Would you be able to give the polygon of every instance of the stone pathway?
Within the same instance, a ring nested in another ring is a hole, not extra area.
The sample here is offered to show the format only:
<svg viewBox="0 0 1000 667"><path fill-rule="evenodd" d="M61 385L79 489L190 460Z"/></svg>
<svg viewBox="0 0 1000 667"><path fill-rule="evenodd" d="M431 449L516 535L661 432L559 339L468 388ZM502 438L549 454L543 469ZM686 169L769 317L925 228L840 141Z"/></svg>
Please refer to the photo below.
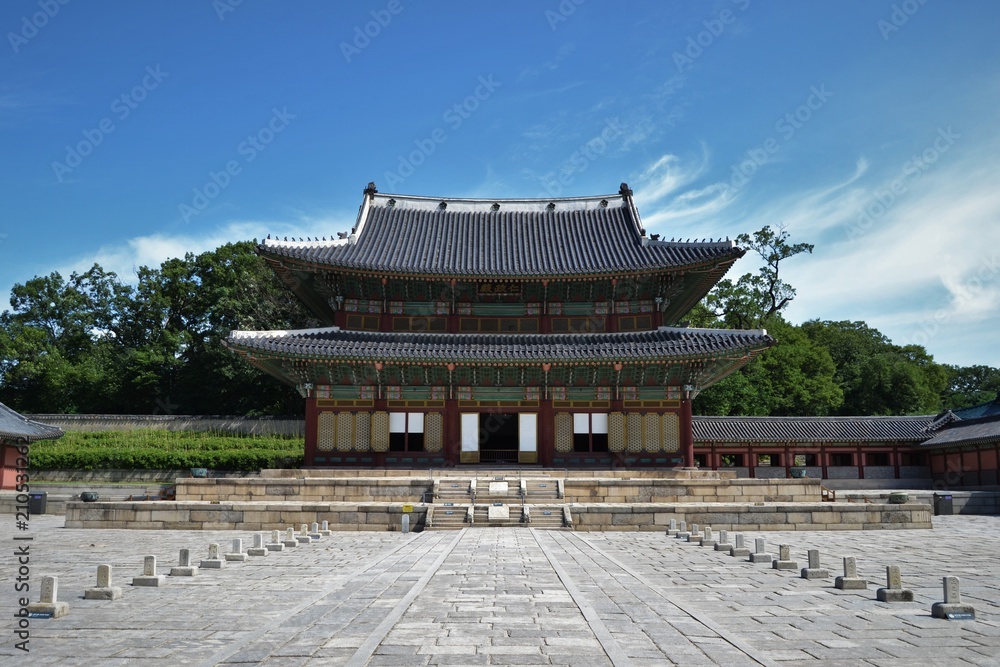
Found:
<svg viewBox="0 0 1000 667"><path fill-rule="evenodd" d="M781 543L791 545L790 558L806 568L808 548L819 549L830 578L803 580L797 570L779 570L656 533L619 532L597 533L493 528L419 533L351 532L185 577L168 577L161 588L132 587L132 577L142 574L143 555L156 555L160 574L168 574L182 548L190 549L192 564L206 558L212 541L226 549L234 537L252 545L252 534L236 531L66 530L59 516L36 516L26 532L16 531L12 516L0 525L2 586L0 590L0 664L41 666L306 665L730 665L827 666L1000 665L1000 517L935 517L935 530L751 533L746 538L762 537L773 554ZM58 619L30 619L28 653L17 650L16 547L30 545L31 602L37 601L41 576L59 576L59 600L70 603L69 615ZM963 601L976 607L976 621L949 621L931 618L931 604L943 600L941 577L960 576ZM913 590L914 602L884 603L874 600L888 564L900 565L904 587ZM95 586L98 564L113 564L113 585L123 587L122 600L83 600L83 590ZM869 589L842 591L833 587L833 577L842 573L842 556L857 556L859 575L870 580Z"/></svg>

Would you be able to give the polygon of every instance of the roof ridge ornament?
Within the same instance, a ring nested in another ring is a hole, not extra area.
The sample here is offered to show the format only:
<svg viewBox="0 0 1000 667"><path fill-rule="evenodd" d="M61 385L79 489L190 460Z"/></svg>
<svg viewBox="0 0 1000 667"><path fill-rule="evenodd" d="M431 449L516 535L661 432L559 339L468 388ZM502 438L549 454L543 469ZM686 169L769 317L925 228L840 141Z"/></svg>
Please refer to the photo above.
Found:
<svg viewBox="0 0 1000 667"><path fill-rule="evenodd" d="M378 192L374 181L370 181L367 186L363 192L364 195L371 196L375 195Z"/></svg>
<svg viewBox="0 0 1000 667"><path fill-rule="evenodd" d="M619 194L624 198L633 196L633 190L629 188L628 183L622 182L620 186Z"/></svg>

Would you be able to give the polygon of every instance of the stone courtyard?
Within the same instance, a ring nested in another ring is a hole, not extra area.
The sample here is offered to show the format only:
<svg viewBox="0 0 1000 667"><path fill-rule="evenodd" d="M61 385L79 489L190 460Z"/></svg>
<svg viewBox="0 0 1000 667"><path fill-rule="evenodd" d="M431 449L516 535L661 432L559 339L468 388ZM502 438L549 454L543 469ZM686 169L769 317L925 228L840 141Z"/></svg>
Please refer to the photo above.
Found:
<svg viewBox="0 0 1000 667"><path fill-rule="evenodd" d="M186 577L170 577L159 588L131 587L132 577L143 574L143 556L156 554L160 575L177 565L179 549L190 548L192 565L207 557L211 541L227 552L234 537L251 546L252 534L245 531L64 530L62 516L32 516L29 531L17 531L11 519L0 530L6 545L0 557L5 583L0 600L4 635L0 663L38 666L309 665L750 665L895 666L1000 665L1000 516L934 516L934 530L745 532L748 547L761 537L776 558L781 544L790 545L790 558L807 567L807 549L819 549L829 578L803 579L798 569L780 570L654 532L585 532L491 528L421 532L336 532L315 542ZM30 653L17 650L16 546L30 544L31 602L37 601L41 576L58 575L59 600L70 604L69 615L56 619L30 619ZM931 605L942 600L942 576L960 576L963 601L976 607L975 621L932 619ZM876 589L885 585L887 565L898 565L914 602L877 603ZM84 600L83 590L94 587L99 564L113 565L113 584L125 590L120 601ZM859 576L870 581L867 590L839 590L833 586L845 556L857 557Z"/></svg>

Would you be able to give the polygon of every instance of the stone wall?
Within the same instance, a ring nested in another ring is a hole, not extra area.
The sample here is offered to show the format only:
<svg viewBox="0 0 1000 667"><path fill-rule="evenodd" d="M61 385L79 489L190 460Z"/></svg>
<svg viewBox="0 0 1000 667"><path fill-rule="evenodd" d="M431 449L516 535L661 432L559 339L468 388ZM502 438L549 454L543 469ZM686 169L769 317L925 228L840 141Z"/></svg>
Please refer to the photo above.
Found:
<svg viewBox="0 0 1000 667"><path fill-rule="evenodd" d="M297 531L302 523L329 521L330 530L375 531L400 530L404 505L389 503L310 503L286 502L249 503L162 502L152 501L145 502L86 503L70 501L66 507L66 528L166 529L189 530L237 530L260 531L294 527ZM411 515L411 530L422 530L427 507L414 504Z"/></svg>
<svg viewBox="0 0 1000 667"><path fill-rule="evenodd" d="M391 477L342 478L338 479L324 478L290 479L257 477L244 479L224 478L183 478L177 480L176 497L177 501L189 501L216 502L285 500L299 502L421 502L425 494L432 492L432 482L427 478Z"/></svg>
<svg viewBox="0 0 1000 667"><path fill-rule="evenodd" d="M565 501L580 503L648 503L731 502L819 502L821 497L821 479L782 479L778 482L759 479L700 480L648 479L570 479L565 482Z"/></svg>
<svg viewBox="0 0 1000 667"><path fill-rule="evenodd" d="M654 531L666 530L671 519L712 527L713 530L746 531L833 530L931 529L932 512L930 506L917 503L898 505L877 505L834 503L764 503L753 505L739 504L692 503L669 505L639 505L621 504L599 505L571 505L570 510L573 517L574 529L580 531L610 531L631 530Z"/></svg>
<svg viewBox="0 0 1000 667"><path fill-rule="evenodd" d="M763 503L755 505L722 503L671 504L653 503L640 505L624 504L574 504L569 506L575 531L663 531L672 519L730 531L812 530L863 530L931 528L931 507L923 504L884 505L833 503ZM68 502L65 527L77 528L243 530L258 531L298 527L303 523L328 521L332 530L363 530L384 531L400 529L404 505L393 503L296 503L292 502L240 503L167 502L91 503ZM427 506L412 505L411 530L423 530Z"/></svg>

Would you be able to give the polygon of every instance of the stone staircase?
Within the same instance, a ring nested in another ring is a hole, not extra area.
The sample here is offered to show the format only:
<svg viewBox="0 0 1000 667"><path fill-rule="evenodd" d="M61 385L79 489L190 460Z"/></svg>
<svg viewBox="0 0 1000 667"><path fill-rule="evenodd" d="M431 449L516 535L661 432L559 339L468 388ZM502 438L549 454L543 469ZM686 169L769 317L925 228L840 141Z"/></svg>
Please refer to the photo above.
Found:
<svg viewBox="0 0 1000 667"><path fill-rule="evenodd" d="M516 475L492 475L472 478L442 478L435 481L433 505L429 509L427 524L431 530L459 529L465 527L531 527L543 529L572 529L566 523L564 511L565 506L563 480L546 477L526 478Z"/></svg>

